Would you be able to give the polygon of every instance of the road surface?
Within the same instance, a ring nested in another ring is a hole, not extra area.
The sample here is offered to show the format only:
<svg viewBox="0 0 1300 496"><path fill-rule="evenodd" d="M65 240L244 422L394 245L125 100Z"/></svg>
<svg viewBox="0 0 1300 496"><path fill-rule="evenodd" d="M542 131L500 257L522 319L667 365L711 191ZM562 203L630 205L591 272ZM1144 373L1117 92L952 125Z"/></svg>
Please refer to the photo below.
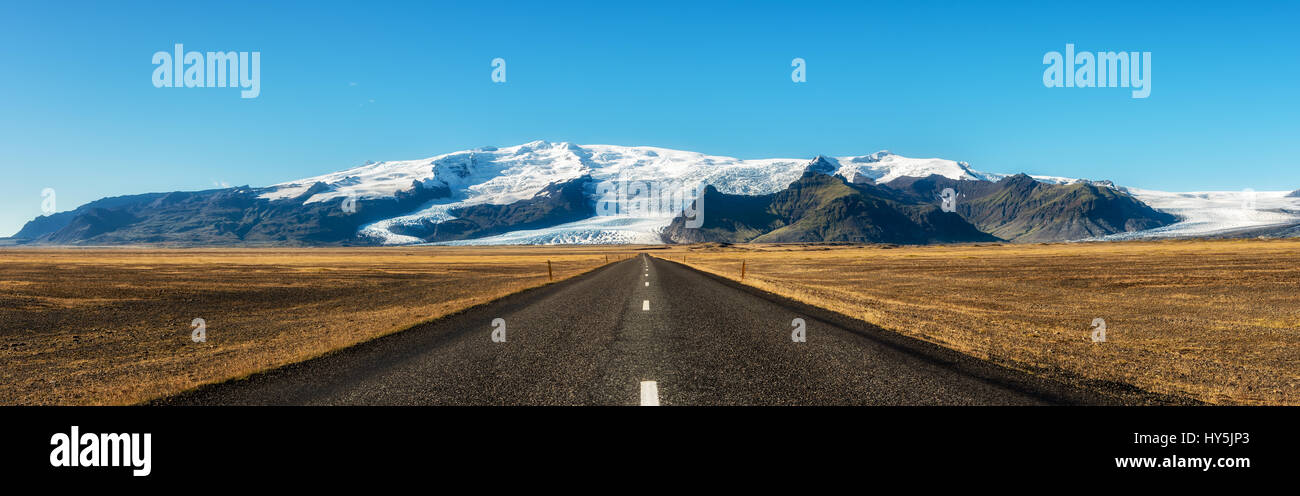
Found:
<svg viewBox="0 0 1300 496"><path fill-rule="evenodd" d="M243 379L213 385L155 402L166 405L851 405L974 405L1097 404L1114 402L1105 397L1010 370L848 318L758 291L666 260L641 255L559 283L537 288L338 352ZM804 320L804 343L792 340L796 318ZM504 342L493 341L493 333L504 327Z"/></svg>

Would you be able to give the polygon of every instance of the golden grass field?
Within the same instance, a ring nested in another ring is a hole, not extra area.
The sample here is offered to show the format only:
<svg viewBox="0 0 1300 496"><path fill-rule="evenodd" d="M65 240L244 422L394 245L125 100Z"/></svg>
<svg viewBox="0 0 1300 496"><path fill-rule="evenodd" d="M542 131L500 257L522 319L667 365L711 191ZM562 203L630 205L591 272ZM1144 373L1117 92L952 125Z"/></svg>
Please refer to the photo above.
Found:
<svg viewBox="0 0 1300 496"><path fill-rule="evenodd" d="M556 281L588 271L626 254L609 249L438 248L190 249L0 249L0 404L129 404L303 360L548 282L547 259L552 261ZM195 317L206 320L207 342L193 343L190 324Z"/></svg>
<svg viewBox="0 0 1300 496"><path fill-rule="evenodd" d="M317 356L547 282L546 260L552 260L557 282L641 251L737 280L746 266L745 283L1018 369L1086 386L1129 387L1217 404L1300 404L1300 240L1237 240L1013 245L893 247L883 246L768 245L641 247L485 247L184 249L120 248L0 249L0 404L130 404ZM1092 343L1089 326L1095 317L1107 321L1107 342ZM192 343L190 322L197 317L207 321L207 343Z"/></svg>
<svg viewBox="0 0 1300 496"><path fill-rule="evenodd" d="M1011 367L1082 385L1134 387L1215 404L1300 405L1300 240L1224 240L1026 245L1018 244L899 247L756 245L674 247L655 254L732 279L739 279L745 264L744 283ZM1091 324L1097 317L1106 320L1106 342L1092 343Z"/></svg>

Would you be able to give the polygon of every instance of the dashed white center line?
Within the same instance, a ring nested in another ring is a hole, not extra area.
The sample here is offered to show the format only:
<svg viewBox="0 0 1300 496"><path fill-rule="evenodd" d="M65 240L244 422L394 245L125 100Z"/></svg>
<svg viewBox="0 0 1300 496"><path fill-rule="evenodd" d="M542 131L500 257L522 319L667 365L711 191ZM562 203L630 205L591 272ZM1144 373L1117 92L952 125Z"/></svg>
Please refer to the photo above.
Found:
<svg viewBox="0 0 1300 496"><path fill-rule="evenodd" d="M650 307L650 304L648 300L643 300L643 306L642 310L645 311L649 311Z"/></svg>
<svg viewBox="0 0 1300 496"><path fill-rule="evenodd" d="M656 381L641 381L640 386L640 406L659 406L658 390Z"/></svg>

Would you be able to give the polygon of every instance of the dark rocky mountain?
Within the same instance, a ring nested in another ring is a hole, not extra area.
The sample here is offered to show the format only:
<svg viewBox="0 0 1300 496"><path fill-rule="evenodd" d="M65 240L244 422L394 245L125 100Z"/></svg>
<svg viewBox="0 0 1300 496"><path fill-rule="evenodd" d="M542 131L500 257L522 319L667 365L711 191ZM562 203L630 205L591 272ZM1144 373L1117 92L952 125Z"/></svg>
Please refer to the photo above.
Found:
<svg viewBox="0 0 1300 496"><path fill-rule="evenodd" d="M703 225L698 228L687 228L683 217L675 218L662 235L666 242L689 242L878 242L904 244L949 242L996 241L994 237L980 231L956 214L942 212L937 204L918 202L901 192L870 184L851 184L839 177L818 172L815 161L802 176L785 190L774 194L753 196L723 194L710 186L703 193Z"/></svg>
<svg viewBox="0 0 1300 496"><path fill-rule="evenodd" d="M676 218L662 235L667 242L876 242L906 244L945 242L995 241L1034 242L1071 240L1155 228L1178 221L1176 217L1153 209L1124 192L1104 185L1082 182L1060 185L1039 182L1025 175L1010 176L997 182L950 179L935 175L923 178L900 178L883 187L869 183L850 183L841 178L820 173L815 160L802 177L780 193L756 196L727 195L707 187L703 203L704 220L701 228L686 228L684 218ZM958 192L954 213L942 212L940 195L946 187Z"/></svg>
<svg viewBox="0 0 1300 496"><path fill-rule="evenodd" d="M1285 196L1289 197L1293 197L1300 198L1300 190L1296 190Z"/></svg>
<svg viewBox="0 0 1300 496"><path fill-rule="evenodd" d="M1037 181L1025 174L1006 177L997 182L956 180L934 175L923 178L901 178L890 183L889 187L908 193L920 201L939 201L939 196L945 188L953 188L959 195L955 203L956 212L981 230L1004 240L1019 242L1042 242L1078 239L1156 228L1176 222L1175 216L1154 209L1121 190L1099 183L1077 182L1069 184L1050 184Z"/></svg>

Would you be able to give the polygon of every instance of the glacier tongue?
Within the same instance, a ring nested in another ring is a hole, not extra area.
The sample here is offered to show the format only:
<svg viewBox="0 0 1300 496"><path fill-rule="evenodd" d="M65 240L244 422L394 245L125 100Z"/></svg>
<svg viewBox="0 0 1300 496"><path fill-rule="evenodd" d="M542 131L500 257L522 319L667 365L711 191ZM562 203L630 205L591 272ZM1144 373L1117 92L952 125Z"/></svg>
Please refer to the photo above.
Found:
<svg viewBox="0 0 1300 496"><path fill-rule="evenodd" d="M542 229L512 231L504 234L474 239L443 242L431 244L460 246L471 245L530 244L662 244L660 234L670 222L670 218L659 217L653 218L607 217L598 216L583 220Z"/></svg>
<svg viewBox="0 0 1300 496"><path fill-rule="evenodd" d="M1287 197L1287 191L1215 191L1176 193L1130 188L1125 189L1135 197L1153 207L1179 216L1181 221L1167 226L1143 231L1120 233L1093 239L1103 241L1188 237L1208 237L1229 235L1246 230L1295 225L1300 222L1300 198Z"/></svg>

